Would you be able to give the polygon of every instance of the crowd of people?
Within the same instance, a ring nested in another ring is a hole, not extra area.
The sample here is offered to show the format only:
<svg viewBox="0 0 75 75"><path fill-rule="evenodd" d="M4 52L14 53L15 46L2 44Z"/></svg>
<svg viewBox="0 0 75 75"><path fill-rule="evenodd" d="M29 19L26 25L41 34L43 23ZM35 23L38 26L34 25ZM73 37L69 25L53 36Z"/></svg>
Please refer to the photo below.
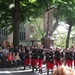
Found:
<svg viewBox="0 0 75 75"><path fill-rule="evenodd" d="M8 47L4 46L1 46L0 44L0 68L4 68L13 67L21 66L22 64L22 60L21 56L22 52L19 51L21 50L16 47L14 49L14 46L9 47L8 45Z"/></svg>
<svg viewBox="0 0 75 75"><path fill-rule="evenodd" d="M39 68L39 73L43 74L42 73L42 66L44 62L46 64L47 74L48 75L49 75L49 70L52 70L52 74L53 72L54 66L56 65L57 67L63 64L68 66L70 67L75 66L75 48L71 47L73 48L70 48L62 49L58 47L54 48L45 49L44 50L43 45L35 46L34 45L30 47L31 46L20 46L19 48L12 46L1 46L0 44L0 68L14 67L23 66L24 66L24 68L25 70L27 65L30 66L28 67L32 69L32 72L37 71Z"/></svg>

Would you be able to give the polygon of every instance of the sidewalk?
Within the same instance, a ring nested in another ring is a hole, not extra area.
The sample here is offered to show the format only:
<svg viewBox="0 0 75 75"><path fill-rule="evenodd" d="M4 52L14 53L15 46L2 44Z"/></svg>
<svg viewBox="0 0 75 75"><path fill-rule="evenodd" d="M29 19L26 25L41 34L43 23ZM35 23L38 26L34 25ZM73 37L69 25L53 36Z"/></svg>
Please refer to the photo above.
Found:
<svg viewBox="0 0 75 75"><path fill-rule="evenodd" d="M13 68L0 68L0 71L11 71L22 70L24 68L22 67L15 67Z"/></svg>

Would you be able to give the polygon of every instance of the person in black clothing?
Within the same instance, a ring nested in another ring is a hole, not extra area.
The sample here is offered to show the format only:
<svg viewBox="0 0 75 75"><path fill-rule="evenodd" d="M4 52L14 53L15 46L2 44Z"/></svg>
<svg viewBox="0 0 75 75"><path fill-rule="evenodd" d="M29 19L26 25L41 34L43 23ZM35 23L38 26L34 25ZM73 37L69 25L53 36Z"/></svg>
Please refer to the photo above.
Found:
<svg viewBox="0 0 75 75"><path fill-rule="evenodd" d="M7 54L8 53L4 52L2 58L3 59L2 64L3 68L7 68L8 67L8 63Z"/></svg>
<svg viewBox="0 0 75 75"><path fill-rule="evenodd" d="M65 63L68 67L69 63L69 51L68 47L65 51L65 61L66 61Z"/></svg>
<svg viewBox="0 0 75 75"><path fill-rule="evenodd" d="M34 47L36 46L32 46L31 51L32 51L31 56L31 60L32 72L34 72L34 69L35 67L37 72L37 68L38 58L38 50Z"/></svg>
<svg viewBox="0 0 75 75"><path fill-rule="evenodd" d="M57 67L63 63L61 62L62 60L62 52L60 48L56 48L55 55L55 62Z"/></svg>
<svg viewBox="0 0 75 75"><path fill-rule="evenodd" d="M68 59L69 63L68 61L68 66L71 67L73 66L72 62L74 61L73 56L74 58L73 53L73 49L71 47L68 53L68 57L69 55Z"/></svg>
<svg viewBox="0 0 75 75"><path fill-rule="evenodd" d="M30 52L30 47L27 46L26 51L25 49L25 54L24 65L24 70L28 64L30 67L31 63Z"/></svg>
<svg viewBox="0 0 75 75"><path fill-rule="evenodd" d="M14 52L14 46L12 46L9 48L9 52Z"/></svg>
<svg viewBox="0 0 75 75"><path fill-rule="evenodd" d="M42 73L42 65L44 61L44 54L45 54L43 49L43 45L39 45L38 54L39 52L38 58L39 56L39 73L43 74Z"/></svg>
<svg viewBox="0 0 75 75"><path fill-rule="evenodd" d="M73 49L74 57L74 70L75 68L75 48Z"/></svg>
<svg viewBox="0 0 75 75"><path fill-rule="evenodd" d="M46 53L45 56L46 54L46 63L47 71L47 75L49 75L49 70L51 69L53 73L54 63L54 53L51 47Z"/></svg>
<svg viewBox="0 0 75 75"><path fill-rule="evenodd" d="M14 50L16 56L17 52L19 52L19 51L18 47L15 47Z"/></svg>

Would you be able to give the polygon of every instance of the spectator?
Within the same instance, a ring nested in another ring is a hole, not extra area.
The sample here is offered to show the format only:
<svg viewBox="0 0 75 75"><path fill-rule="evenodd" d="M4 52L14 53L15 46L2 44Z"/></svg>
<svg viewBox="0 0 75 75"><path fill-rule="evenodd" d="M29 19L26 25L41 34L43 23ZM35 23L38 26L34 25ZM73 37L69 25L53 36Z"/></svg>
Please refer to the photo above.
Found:
<svg viewBox="0 0 75 75"><path fill-rule="evenodd" d="M14 46L11 46L9 50L9 52L14 52Z"/></svg>
<svg viewBox="0 0 75 75"><path fill-rule="evenodd" d="M6 67L7 68L8 67L8 63L7 54L8 53L4 52L2 58L3 59L2 63L2 67L5 68Z"/></svg>
<svg viewBox="0 0 75 75"><path fill-rule="evenodd" d="M15 56L17 63L17 65L20 66L21 64L21 60L19 54L19 52L17 52L16 57Z"/></svg>
<svg viewBox="0 0 75 75"><path fill-rule="evenodd" d="M14 51L16 55L18 51L19 52L18 46L17 48L16 46L14 50Z"/></svg>
<svg viewBox="0 0 75 75"><path fill-rule="evenodd" d="M0 54L2 51L2 47L0 45Z"/></svg>
<svg viewBox="0 0 75 75"><path fill-rule="evenodd" d="M7 50L9 54L10 47L7 47Z"/></svg>
<svg viewBox="0 0 75 75"><path fill-rule="evenodd" d="M12 67L13 61L13 59L12 52L10 52L7 58L8 58L8 63L9 67Z"/></svg>
<svg viewBox="0 0 75 75"><path fill-rule="evenodd" d="M8 53L7 47L4 46L2 49L3 54L4 53Z"/></svg>
<svg viewBox="0 0 75 75"><path fill-rule="evenodd" d="M75 75L75 70L69 67L61 66L59 66L53 73L52 75Z"/></svg>
<svg viewBox="0 0 75 75"><path fill-rule="evenodd" d="M12 56L12 60L13 64L12 62L13 67L17 67L17 63L16 56L15 52L13 52Z"/></svg>
<svg viewBox="0 0 75 75"><path fill-rule="evenodd" d="M2 68L2 60L3 62L2 57L2 52L0 52L0 68Z"/></svg>

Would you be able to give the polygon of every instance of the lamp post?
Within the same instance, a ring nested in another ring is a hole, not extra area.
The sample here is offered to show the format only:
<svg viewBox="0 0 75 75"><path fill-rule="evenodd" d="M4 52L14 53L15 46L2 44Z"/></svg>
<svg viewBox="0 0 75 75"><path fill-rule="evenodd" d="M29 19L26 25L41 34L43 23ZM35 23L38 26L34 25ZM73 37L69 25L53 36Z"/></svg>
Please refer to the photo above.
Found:
<svg viewBox="0 0 75 75"><path fill-rule="evenodd" d="M32 41L31 41L33 37L32 33L31 35L30 33L30 46L31 44Z"/></svg>

